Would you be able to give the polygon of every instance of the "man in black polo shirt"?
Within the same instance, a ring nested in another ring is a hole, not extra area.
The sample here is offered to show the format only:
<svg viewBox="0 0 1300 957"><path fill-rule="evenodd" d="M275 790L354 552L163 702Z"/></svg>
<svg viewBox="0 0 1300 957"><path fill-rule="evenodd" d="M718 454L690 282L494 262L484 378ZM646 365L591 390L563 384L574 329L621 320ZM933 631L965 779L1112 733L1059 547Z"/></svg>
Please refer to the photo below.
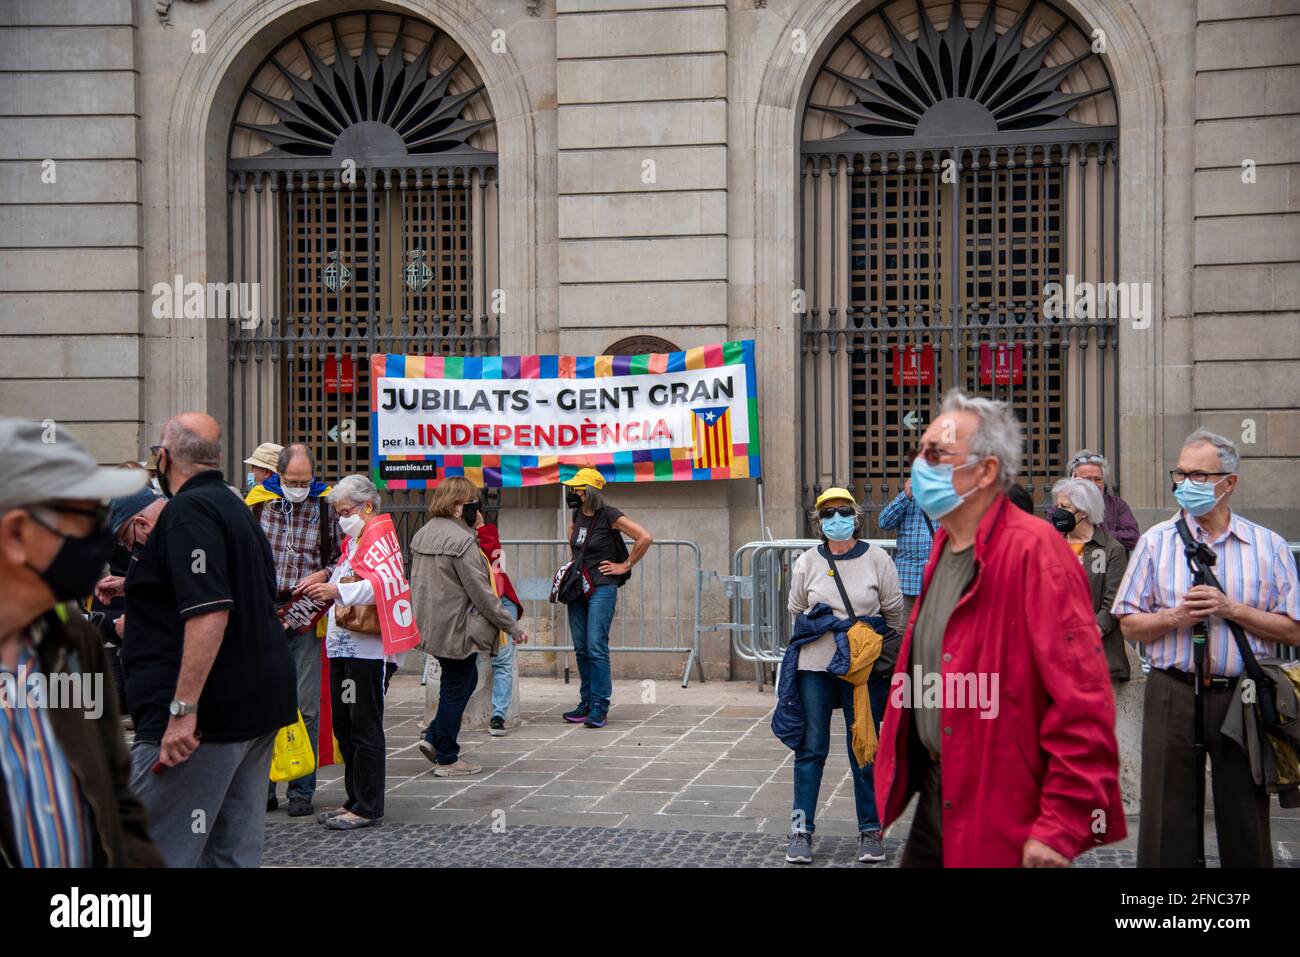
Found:
<svg viewBox="0 0 1300 957"><path fill-rule="evenodd" d="M295 680L282 629L274 613L274 570L267 540L240 498L231 494L218 467L221 448L219 424L205 413L184 413L166 423L157 451L159 484L169 499L144 547L134 556L127 574L123 652L127 699L137 730L132 752L132 786L149 812L150 832L170 867L260 865L265 812L265 790L277 730L296 721Z"/></svg>

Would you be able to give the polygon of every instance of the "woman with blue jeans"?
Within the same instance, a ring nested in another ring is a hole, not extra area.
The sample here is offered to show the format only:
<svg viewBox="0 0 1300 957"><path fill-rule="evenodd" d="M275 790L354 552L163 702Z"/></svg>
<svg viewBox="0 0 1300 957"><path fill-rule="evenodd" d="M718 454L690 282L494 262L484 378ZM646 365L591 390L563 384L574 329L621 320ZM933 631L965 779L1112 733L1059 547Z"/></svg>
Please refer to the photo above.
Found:
<svg viewBox="0 0 1300 957"><path fill-rule="evenodd" d="M609 652L609 632L616 608L617 590L626 580L631 570L643 557L653 540L647 531L614 507L606 505L601 494L606 479L595 468L583 468L563 483L569 487L565 502L574 511L568 535L573 559L580 562L594 587L586 596L568 604L568 624L580 677L580 701L578 707L564 714L564 720L594 728L606 726L612 686ZM635 540L629 555L622 541L623 533Z"/></svg>
<svg viewBox="0 0 1300 957"><path fill-rule="evenodd" d="M473 525L480 549L489 563L493 578L494 589L505 609L518 621L522 619L522 606L505 568L504 552L501 545L498 528L495 524L485 522L482 511L476 510ZM490 736L504 736L507 732L505 724L513 694L515 650L513 641L503 640L492 653L492 713L489 726Z"/></svg>
<svg viewBox="0 0 1300 957"><path fill-rule="evenodd" d="M823 602L839 620L879 616L900 636L905 626L904 603L894 563L886 552L858 540L861 533L861 513L851 493L843 488L830 488L817 499L813 523L823 544L804 552L792 565L788 610L797 617ZM786 860L791 863L811 863L815 816L825 761L829 753L832 712L837 708L843 710L859 832L858 861L864 863L883 861L884 850L875 798L872 765L859 766L852 749L853 685L827 669L837 648L833 632L828 631L798 648L796 686L804 718L803 735L795 754L792 828ZM866 682L873 722L878 731L888 695L890 675L873 676ZM853 611L847 610L835 576L844 587Z"/></svg>

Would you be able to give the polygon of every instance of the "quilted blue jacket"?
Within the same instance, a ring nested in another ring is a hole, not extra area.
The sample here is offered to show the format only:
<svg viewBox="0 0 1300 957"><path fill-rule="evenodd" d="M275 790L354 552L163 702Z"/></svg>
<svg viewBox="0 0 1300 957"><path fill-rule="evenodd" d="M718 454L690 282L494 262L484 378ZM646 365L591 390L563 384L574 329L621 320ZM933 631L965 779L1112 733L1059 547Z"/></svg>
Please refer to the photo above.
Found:
<svg viewBox="0 0 1300 957"><path fill-rule="evenodd" d="M777 686L777 700L772 719L772 729L775 736L793 750L797 750L803 738L805 715L798 690L797 675L799 648L829 631L833 633L836 649L827 667L827 672L839 676L847 674L850 663L850 652L848 632L854 621L837 617L836 612L823 602L819 602L806 612L796 616L791 640L783 658ZM857 618L878 632L887 642L898 637L888 625L882 616L874 615Z"/></svg>

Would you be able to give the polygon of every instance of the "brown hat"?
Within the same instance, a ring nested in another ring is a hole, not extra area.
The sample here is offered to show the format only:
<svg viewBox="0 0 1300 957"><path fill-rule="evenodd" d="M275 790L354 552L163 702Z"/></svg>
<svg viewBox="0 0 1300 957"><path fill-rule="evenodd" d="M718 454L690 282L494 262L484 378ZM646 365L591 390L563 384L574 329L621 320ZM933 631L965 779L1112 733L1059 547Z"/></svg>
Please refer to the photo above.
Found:
<svg viewBox="0 0 1300 957"><path fill-rule="evenodd" d="M281 445L267 442L259 445L251 456L244 460L244 464L268 469L273 472L278 473L278 458L283 449Z"/></svg>

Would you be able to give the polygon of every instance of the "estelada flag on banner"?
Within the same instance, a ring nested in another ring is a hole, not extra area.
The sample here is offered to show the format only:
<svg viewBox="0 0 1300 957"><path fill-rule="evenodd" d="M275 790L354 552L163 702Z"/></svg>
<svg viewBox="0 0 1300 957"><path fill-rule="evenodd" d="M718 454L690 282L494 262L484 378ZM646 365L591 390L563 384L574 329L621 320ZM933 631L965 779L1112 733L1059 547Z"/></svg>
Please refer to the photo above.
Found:
<svg viewBox="0 0 1300 957"><path fill-rule="evenodd" d="M692 435L694 446L694 467L702 469L730 468L732 461L732 450L730 409L726 407L710 407L693 410L692 425Z"/></svg>
<svg viewBox="0 0 1300 957"><path fill-rule="evenodd" d="M401 549L395 526L390 516L382 514L371 521L350 551L348 559L353 571L370 583L374 591L385 656L393 656L412 649L419 643L420 635L414 616L409 582L405 578Z"/></svg>

